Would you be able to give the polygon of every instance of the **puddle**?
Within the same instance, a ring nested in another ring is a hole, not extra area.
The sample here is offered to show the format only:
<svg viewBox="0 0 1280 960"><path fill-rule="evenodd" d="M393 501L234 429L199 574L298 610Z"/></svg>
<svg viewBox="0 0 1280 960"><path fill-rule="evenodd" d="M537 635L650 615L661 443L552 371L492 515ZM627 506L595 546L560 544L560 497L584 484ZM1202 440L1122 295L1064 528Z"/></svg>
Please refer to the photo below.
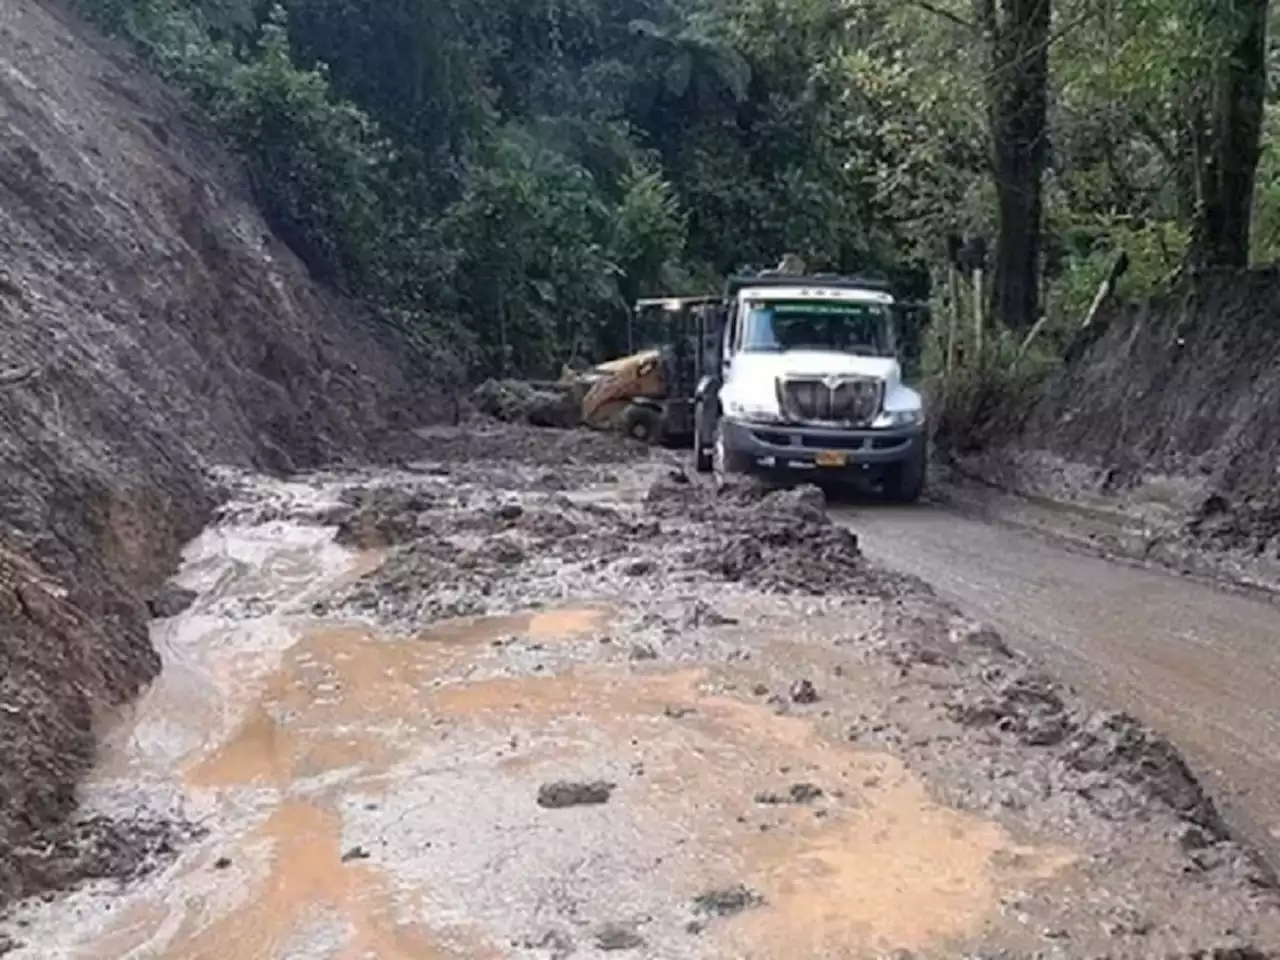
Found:
<svg viewBox="0 0 1280 960"><path fill-rule="evenodd" d="M644 775L625 778L609 803L616 837L648 834L660 849L662 825L675 825L680 851L645 877L653 887L684 891L685 896L742 883L764 895L765 905L711 926L704 935L713 956L810 958L873 957L894 949L924 950L978 936L999 910L1002 896L1066 869L1074 861L1070 851L1023 847L997 824L934 803L922 782L891 755L865 752L823 741L805 719L777 715L769 708L703 692L705 673L688 671L642 677L589 673L534 680L498 680L445 689L431 698L432 707L458 722L507 733L540 730L574 746L559 757L536 754L503 770L537 781L590 770L619 756L643 767ZM812 782L824 792L815 804L764 806L753 802L758 791L785 790L795 782Z"/></svg>
<svg viewBox="0 0 1280 960"><path fill-rule="evenodd" d="M592 925L643 918L644 957L870 958L891 949L927 950L978 936L999 912L1001 897L1066 868L1067 852L1023 847L995 824L934 804L923 783L894 758L823 740L809 721L716 693L712 672L637 666L591 641L609 663L513 675L518 652L501 642L515 637L555 652L558 641L580 641L606 627L613 615L607 608L580 607L445 623L412 637L380 637L364 626L316 622L306 614L312 600L381 559L336 548L321 528L213 530L193 546L182 585L202 592L192 610L158 627L167 667L159 682L111 732L89 794L135 798L151 789L204 813L213 831L169 869L124 891L79 892L32 920L26 939L41 946L32 958L235 960L445 960L512 956L509 946L548 936L584 937ZM713 922L698 936L686 930L694 897L741 883L762 894L764 905ZM616 786L609 803L549 812L535 802L539 784L556 779L608 780ZM775 805L755 802L760 791L783 791L801 781L821 788L812 802ZM264 598L245 619L226 615L230 599Z"/></svg>
<svg viewBox="0 0 1280 960"><path fill-rule="evenodd" d="M344 960L468 960L499 956L475 942L461 948L442 945L440 932L398 918L397 912L419 913L422 905L407 897L409 911L398 911L392 885L383 870L360 863L341 850L342 823L335 810L300 800L282 802L259 829L248 837L242 849L264 844L269 848L265 877L249 885L247 902L202 929L199 917L191 916L164 955L173 960L225 960L229 957L248 959L294 956L321 956Z"/></svg>

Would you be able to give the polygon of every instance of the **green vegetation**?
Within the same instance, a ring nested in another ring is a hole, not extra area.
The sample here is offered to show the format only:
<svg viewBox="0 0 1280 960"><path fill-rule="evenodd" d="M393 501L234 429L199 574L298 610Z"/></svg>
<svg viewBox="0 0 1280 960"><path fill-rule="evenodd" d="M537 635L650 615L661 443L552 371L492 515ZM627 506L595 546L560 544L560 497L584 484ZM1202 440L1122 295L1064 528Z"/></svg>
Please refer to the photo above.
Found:
<svg viewBox="0 0 1280 960"><path fill-rule="evenodd" d="M879 270L946 307L948 235L989 237L990 328L980 350L969 319L950 349L970 371L1013 370L1012 380L1032 382L1058 355L1117 249L1131 258L1120 292L1140 296L1170 283L1185 265L1241 265L1249 252L1252 197L1254 259L1270 259L1280 251L1280 164L1269 150L1280 130L1280 110L1266 84L1265 0L499 0L80 0L100 24L131 41L154 68L184 88L244 154L263 209L316 275L375 305L387 322L458 353L472 371L555 375L561 364L618 347L627 303L643 294L704 291L740 264L770 264L790 250L818 269ZM947 333L935 323L926 360L941 368Z"/></svg>

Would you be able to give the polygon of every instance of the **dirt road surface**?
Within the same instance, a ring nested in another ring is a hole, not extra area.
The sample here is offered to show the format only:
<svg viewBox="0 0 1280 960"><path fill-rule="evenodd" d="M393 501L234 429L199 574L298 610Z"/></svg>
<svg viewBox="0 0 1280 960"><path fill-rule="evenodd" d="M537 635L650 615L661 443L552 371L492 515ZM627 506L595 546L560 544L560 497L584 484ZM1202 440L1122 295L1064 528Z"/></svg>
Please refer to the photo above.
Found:
<svg viewBox="0 0 1280 960"><path fill-rule="evenodd" d="M928 581L942 595L998 628L1012 646L1030 653L1054 674L1095 700L1128 711L1171 738L1209 785L1229 819L1280 868L1280 606L1264 598L1229 593L1181 576L1117 563L1066 548L1015 526L991 522L934 505L905 510L865 505L835 508L837 521L858 529L869 556Z"/></svg>
<svg viewBox="0 0 1280 960"><path fill-rule="evenodd" d="M103 718L104 743L78 828L33 857L49 875L47 896L19 904L0 921L0 947L25 960L425 960L629 956L659 960L874 960L878 958L1280 958L1280 907L1274 875L1227 831L1212 802L1168 743L1123 716L1089 709L1010 652L998 636L936 599L923 584L868 563L853 532L831 522L815 489L769 494L747 483L718 489L672 468L672 459L596 435L500 428L432 434L429 459L395 471L352 470L282 480L232 476L233 502L188 550L166 618L153 627L165 671L125 715Z"/></svg>

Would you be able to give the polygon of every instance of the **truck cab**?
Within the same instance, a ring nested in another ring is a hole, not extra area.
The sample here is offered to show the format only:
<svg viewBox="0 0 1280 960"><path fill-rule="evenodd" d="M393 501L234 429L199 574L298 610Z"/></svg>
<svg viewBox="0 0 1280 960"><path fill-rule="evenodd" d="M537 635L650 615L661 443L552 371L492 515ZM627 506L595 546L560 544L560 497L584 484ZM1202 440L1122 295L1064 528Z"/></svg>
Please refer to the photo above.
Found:
<svg viewBox="0 0 1280 960"><path fill-rule="evenodd" d="M907 502L919 499L925 483L927 440L922 394L904 383L896 334L900 309L887 285L875 279L771 274L731 279L724 295L725 314L719 352L719 369L703 379L695 395L695 459L699 471L727 473L758 472L793 479L877 482L888 498Z"/></svg>

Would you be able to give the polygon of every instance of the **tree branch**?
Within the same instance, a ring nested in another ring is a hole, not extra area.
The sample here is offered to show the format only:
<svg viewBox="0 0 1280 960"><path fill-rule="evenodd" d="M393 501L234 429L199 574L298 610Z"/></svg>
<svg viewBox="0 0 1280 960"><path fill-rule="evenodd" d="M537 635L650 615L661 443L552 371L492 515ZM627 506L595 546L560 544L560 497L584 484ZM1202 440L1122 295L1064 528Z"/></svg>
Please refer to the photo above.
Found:
<svg viewBox="0 0 1280 960"><path fill-rule="evenodd" d="M938 17L945 19L969 31L976 31L977 25L973 22L928 0L902 0L906 5L914 7ZM867 7L873 5L873 0L861 4L851 4L838 11L833 12L830 19L831 26L838 26L858 15Z"/></svg>
<svg viewBox="0 0 1280 960"><path fill-rule="evenodd" d="M907 4L939 17L946 19L968 30L973 31L977 30L977 24L951 11L935 5L927 0L906 0Z"/></svg>

